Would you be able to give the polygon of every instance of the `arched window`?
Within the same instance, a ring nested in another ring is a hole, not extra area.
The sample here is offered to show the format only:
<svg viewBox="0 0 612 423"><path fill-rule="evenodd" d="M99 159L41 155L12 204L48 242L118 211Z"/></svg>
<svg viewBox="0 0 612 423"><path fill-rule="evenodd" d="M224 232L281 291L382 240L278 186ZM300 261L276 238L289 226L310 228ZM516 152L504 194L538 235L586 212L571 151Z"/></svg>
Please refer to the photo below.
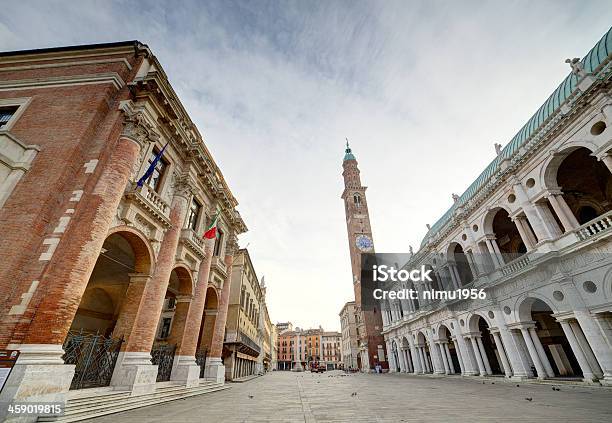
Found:
<svg viewBox="0 0 612 423"><path fill-rule="evenodd" d="M359 194L354 194L353 198L356 206L359 207L361 206L361 198Z"/></svg>

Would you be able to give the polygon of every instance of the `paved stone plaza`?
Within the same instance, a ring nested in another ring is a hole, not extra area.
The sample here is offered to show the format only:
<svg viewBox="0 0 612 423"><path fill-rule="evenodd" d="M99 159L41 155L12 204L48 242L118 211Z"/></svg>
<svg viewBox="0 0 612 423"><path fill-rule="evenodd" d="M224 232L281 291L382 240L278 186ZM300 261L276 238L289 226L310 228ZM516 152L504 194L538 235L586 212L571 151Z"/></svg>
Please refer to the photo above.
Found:
<svg viewBox="0 0 612 423"><path fill-rule="evenodd" d="M612 421L612 391L608 389L560 385L561 391L554 391L551 385L506 383L502 380L486 379L487 388L482 385L483 380L454 377L439 378L392 374L357 374L349 375L336 371L323 374L276 372L242 383L231 384L231 389L215 393L90 420L95 423L148 422L350 422L477 421L512 421L597 422Z"/></svg>

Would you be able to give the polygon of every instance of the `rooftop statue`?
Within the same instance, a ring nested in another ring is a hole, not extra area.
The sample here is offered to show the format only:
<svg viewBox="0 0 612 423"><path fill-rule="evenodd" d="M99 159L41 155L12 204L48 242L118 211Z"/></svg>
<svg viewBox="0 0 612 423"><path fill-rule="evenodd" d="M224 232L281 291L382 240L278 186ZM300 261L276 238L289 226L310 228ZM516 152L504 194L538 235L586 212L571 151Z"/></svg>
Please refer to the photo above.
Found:
<svg viewBox="0 0 612 423"><path fill-rule="evenodd" d="M583 65L581 62L580 58L576 58L570 59L569 58L565 60L565 63L567 63L570 65L573 74L580 78L587 76L588 74L585 70Z"/></svg>

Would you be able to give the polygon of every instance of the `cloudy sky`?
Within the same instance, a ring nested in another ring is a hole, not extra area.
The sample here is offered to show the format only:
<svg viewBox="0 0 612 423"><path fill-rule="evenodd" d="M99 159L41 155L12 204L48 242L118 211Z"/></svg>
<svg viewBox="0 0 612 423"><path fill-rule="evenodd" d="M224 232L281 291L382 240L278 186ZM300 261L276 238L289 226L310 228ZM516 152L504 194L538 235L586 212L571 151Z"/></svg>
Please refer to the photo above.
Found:
<svg viewBox="0 0 612 423"><path fill-rule="evenodd" d="M300 1L138 2L126 1L32 1L10 2L10 13L0 14L0 51L137 39L149 45L160 60L183 103L201 132L240 204L239 208L250 230L239 242L248 245L259 277L265 275L268 286L268 306L273 322L289 320L300 326L339 329L338 311L353 296L343 205L341 167L345 137L349 138L360 166L369 202L376 249L380 252L406 252L409 245L418 246L427 229L452 203L451 193L461 193L493 158L495 141L505 145L570 70L564 58L583 56L612 25L612 10L608 1L491 1L487 2L415 1Z"/></svg>

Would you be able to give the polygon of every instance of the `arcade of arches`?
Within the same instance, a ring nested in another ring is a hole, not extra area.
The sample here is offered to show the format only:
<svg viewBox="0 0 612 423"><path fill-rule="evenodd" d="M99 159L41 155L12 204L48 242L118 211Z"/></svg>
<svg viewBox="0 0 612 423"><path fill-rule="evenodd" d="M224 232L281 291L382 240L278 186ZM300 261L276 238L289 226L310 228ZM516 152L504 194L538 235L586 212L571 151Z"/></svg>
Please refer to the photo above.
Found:
<svg viewBox="0 0 612 423"><path fill-rule="evenodd" d="M489 311L488 316L473 314L467 319L452 319L440 325L395 338L388 338L387 345L391 352L391 371L419 374L431 373L451 375L455 374L489 376L503 376L521 379L533 377L540 379L563 378L570 380L582 380L590 383L604 378L604 371L600 363L610 358L594 354L592 337L587 335L577 317L557 317L546 302L534 297L527 297L521 303L519 309L520 322L504 324L500 327L491 326L496 313ZM589 320L583 320L587 325Z"/></svg>
<svg viewBox="0 0 612 423"><path fill-rule="evenodd" d="M214 286L207 286L204 306L197 323L189 321L196 295L191 271L183 265L177 265L171 270L162 304L155 320L147 322L148 328L139 327L137 315L154 307L147 295L155 268L150 248L137 232L125 230L113 233L105 241L80 303L64 345L67 363L76 364L77 377L87 373L87 369L80 369L79 351L91 347L98 356L105 356L103 375L96 374L87 384L73 385L73 388L114 385L113 367L120 367L121 352L131 352L134 345L142 345L142 333L155 330L154 341L149 347L151 363L157 366L157 381L175 380L178 355L186 352L194 358L190 361L200 367L199 376L204 378L206 359L212 347L219 305L217 292ZM194 331L189 329L195 325L198 329ZM193 343L195 351L190 350Z"/></svg>

